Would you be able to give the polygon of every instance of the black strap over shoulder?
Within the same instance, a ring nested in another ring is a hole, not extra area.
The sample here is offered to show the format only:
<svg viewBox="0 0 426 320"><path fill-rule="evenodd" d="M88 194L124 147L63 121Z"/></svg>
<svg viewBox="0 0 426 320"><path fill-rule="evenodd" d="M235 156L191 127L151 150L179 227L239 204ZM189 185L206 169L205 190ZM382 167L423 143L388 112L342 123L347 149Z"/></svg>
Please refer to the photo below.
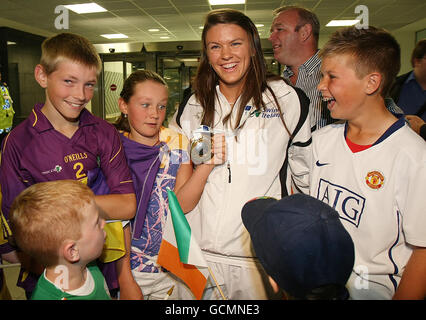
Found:
<svg viewBox="0 0 426 320"><path fill-rule="evenodd" d="M298 96L300 102L301 110L299 120L295 129L293 133L292 134L291 139L292 139L296 136L300 129L303 125L307 118L309 113L309 110L310 100L302 89L296 87L292 87L294 88Z"/></svg>
<svg viewBox="0 0 426 320"><path fill-rule="evenodd" d="M300 106L301 110L299 119L295 129L289 139L286 150L285 160L280 171L281 195L283 197L289 195L286 186L287 175L288 159L288 152L294 138L297 134L307 119L309 114L309 109L310 99L306 95L302 89L291 86L296 92L298 96L300 102ZM311 144L311 139L304 143L298 142L294 144L301 147Z"/></svg>
<svg viewBox="0 0 426 320"><path fill-rule="evenodd" d="M194 93L194 92L189 93L191 94L186 95L180 104L179 104L177 113L176 118L176 122L179 127L182 128L181 126L180 119L183 113L185 107L190 98Z"/></svg>

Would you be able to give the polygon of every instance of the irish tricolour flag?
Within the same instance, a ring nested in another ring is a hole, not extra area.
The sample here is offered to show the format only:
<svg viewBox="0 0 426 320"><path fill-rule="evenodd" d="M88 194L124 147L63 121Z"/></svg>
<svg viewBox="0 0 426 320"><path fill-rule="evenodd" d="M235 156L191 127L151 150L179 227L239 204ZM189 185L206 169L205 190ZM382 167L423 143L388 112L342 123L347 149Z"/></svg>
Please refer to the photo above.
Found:
<svg viewBox="0 0 426 320"><path fill-rule="evenodd" d="M207 280L209 274L208 265L203 256L202 252L194 238L187 220L183 212L173 191L169 189L167 189L171 217L166 218L166 225L163 234L163 239L161 244L157 262L169 271L176 275L185 282L193 293L196 299L201 299Z"/></svg>

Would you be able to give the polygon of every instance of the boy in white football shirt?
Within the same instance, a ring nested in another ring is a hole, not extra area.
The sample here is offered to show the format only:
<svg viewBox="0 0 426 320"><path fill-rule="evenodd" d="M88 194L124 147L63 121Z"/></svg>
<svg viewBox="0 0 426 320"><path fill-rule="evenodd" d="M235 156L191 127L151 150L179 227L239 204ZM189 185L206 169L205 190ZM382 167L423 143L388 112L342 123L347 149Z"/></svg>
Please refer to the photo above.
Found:
<svg viewBox="0 0 426 320"><path fill-rule="evenodd" d="M371 26L367 29L347 28L335 32L321 51L322 63L322 80L318 86L333 118L346 121L330 125L314 133L312 171L310 190L311 195L328 204L338 211L341 221L353 239L355 246L355 262L352 274L347 284L352 299L424 299L426 295L426 195L426 143L406 123L403 116L396 116L387 110L384 99L400 67L400 49L398 43L388 32Z"/></svg>

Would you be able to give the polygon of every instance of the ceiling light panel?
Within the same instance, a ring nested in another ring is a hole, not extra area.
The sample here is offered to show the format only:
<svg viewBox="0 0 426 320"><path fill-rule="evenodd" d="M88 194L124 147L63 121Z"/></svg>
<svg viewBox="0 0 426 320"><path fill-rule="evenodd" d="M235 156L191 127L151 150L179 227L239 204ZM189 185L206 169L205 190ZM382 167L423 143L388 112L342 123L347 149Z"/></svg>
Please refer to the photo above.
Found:
<svg viewBox="0 0 426 320"><path fill-rule="evenodd" d="M128 36L123 34L102 34L101 36L108 39L121 39L128 38Z"/></svg>
<svg viewBox="0 0 426 320"><path fill-rule="evenodd" d="M209 0L210 5L223 5L240 4L245 4L246 1L244 0Z"/></svg>
<svg viewBox="0 0 426 320"><path fill-rule="evenodd" d="M351 26L356 24L360 22L360 20L356 19L354 20L332 20L325 26L328 27L334 27L347 26Z"/></svg>
<svg viewBox="0 0 426 320"><path fill-rule="evenodd" d="M79 14L92 13L100 12L104 12L108 11L104 8L95 3L86 3L82 4L66 5L63 6L70 10Z"/></svg>

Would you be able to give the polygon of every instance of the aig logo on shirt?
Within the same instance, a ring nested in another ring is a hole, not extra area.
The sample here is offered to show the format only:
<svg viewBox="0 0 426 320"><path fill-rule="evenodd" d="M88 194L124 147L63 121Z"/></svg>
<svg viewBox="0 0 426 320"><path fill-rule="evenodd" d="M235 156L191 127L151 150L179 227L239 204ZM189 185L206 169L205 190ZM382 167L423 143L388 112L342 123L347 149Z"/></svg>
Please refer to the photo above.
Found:
<svg viewBox="0 0 426 320"><path fill-rule="evenodd" d="M357 227L359 226L360 220L364 209L365 203L365 198L350 190L346 188L330 182L320 178L318 189L317 198L322 201L329 204L334 209L339 213L340 218L345 220L351 223Z"/></svg>

